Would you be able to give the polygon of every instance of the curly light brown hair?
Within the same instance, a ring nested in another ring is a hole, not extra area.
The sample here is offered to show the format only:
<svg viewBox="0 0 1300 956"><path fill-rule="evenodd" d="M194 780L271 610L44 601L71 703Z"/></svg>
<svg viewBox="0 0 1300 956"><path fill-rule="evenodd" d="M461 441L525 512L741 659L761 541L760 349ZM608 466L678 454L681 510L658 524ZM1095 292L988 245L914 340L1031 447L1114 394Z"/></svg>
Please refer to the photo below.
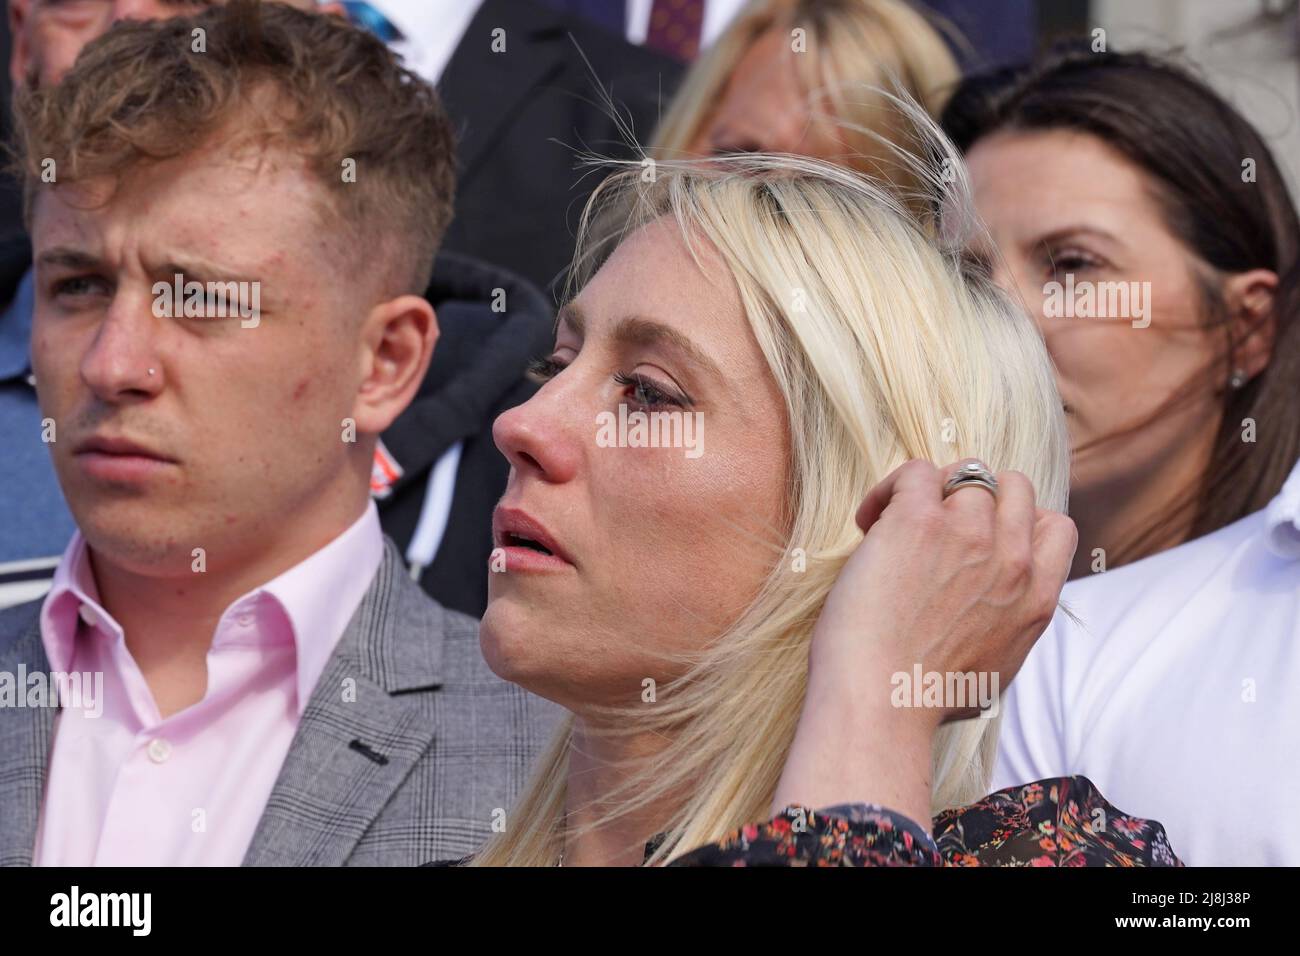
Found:
<svg viewBox="0 0 1300 956"><path fill-rule="evenodd" d="M15 164L24 183L25 217L30 228L34 202L43 190L104 178L115 183L144 166L204 150L249 145L276 149L300 158L329 192L321 212L344 229L342 238L354 255L361 248L381 258L386 292L422 294L429 280L434 256L451 218L455 185L454 132L434 89L404 67L380 40L339 18L257 0L233 0L193 16L151 21L123 21L86 47L72 69L58 85L21 91L15 99L16 133ZM52 158L56 182L45 182L41 175Z"/></svg>

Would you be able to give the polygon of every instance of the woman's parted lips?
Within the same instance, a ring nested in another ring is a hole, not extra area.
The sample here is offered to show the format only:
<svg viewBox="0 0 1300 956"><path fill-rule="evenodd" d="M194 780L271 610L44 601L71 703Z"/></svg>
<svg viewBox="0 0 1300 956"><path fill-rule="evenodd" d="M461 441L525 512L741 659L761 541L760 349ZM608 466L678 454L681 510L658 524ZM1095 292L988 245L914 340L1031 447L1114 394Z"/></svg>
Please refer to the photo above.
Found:
<svg viewBox="0 0 1300 956"><path fill-rule="evenodd" d="M499 505L494 512L493 519L494 545L498 547L526 546L530 543L539 546L566 563L574 563L568 554L546 527L522 509L503 505Z"/></svg>

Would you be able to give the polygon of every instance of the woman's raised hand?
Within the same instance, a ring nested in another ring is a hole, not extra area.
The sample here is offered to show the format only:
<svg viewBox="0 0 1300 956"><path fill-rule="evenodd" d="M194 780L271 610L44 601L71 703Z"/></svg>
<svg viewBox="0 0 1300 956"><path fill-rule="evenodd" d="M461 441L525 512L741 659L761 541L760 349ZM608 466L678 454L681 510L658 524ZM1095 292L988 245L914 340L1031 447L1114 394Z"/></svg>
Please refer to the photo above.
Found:
<svg viewBox="0 0 1300 956"><path fill-rule="evenodd" d="M866 536L842 569L816 626L811 648L808 693L794 744L774 802L776 811L793 802L815 807L841 802L877 802L928 822L930 750L935 729L944 720L976 714L970 700L948 700L919 709L895 706L898 681L911 681L916 673L984 675L985 686L1005 688L1051 619L1078 540L1072 520L1061 514L1037 508L1030 480L1018 472L998 473L996 493L977 484L962 485L945 496L945 483L960 465L941 468L915 459L899 467L868 493L856 515Z"/></svg>

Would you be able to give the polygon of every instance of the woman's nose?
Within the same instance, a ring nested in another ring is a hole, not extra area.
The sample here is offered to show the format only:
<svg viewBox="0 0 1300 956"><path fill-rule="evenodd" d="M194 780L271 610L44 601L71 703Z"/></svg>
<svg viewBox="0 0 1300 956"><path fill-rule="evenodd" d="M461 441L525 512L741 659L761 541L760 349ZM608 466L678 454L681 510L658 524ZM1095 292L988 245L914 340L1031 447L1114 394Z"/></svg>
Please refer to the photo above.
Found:
<svg viewBox="0 0 1300 956"><path fill-rule="evenodd" d="M520 475L530 473L546 482L559 483L571 480L577 472L583 453L583 435L576 397L571 395L562 396L558 381L552 380L529 400L502 413L493 424L493 438L498 448ZM594 413L587 437L593 444L596 431Z"/></svg>

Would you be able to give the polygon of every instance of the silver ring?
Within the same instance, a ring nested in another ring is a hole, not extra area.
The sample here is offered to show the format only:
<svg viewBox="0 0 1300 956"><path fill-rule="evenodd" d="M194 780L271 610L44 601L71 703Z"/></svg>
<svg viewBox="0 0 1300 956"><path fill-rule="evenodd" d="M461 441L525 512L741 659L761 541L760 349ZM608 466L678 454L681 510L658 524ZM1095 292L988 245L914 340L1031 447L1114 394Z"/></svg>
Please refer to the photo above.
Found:
<svg viewBox="0 0 1300 956"><path fill-rule="evenodd" d="M998 493L998 483L992 471L979 461L972 460L958 467L948 479L943 488L943 498L947 498L957 490L968 485L977 486L983 488L993 495L996 500Z"/></svg>

